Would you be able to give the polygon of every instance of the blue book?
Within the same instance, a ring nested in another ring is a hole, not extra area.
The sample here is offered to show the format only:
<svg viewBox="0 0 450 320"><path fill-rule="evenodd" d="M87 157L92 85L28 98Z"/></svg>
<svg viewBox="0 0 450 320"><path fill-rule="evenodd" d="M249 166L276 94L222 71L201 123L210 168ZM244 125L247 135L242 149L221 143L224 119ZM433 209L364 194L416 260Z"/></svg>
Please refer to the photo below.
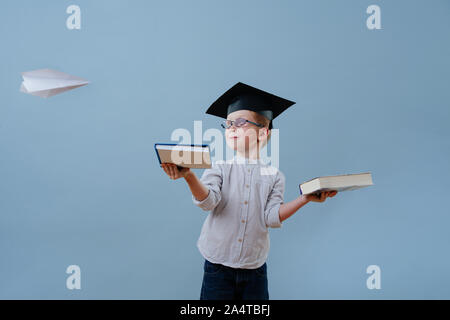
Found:
<svg viewBox="0 0 450 320"><path fill-rule="evenodd" d="M188 167L186 168L202 169L211 168L211 158L209 145L189 144L175 144L155 143L154 147L160 164L163 163L171 163L176 164L179 168Z"/></svg>

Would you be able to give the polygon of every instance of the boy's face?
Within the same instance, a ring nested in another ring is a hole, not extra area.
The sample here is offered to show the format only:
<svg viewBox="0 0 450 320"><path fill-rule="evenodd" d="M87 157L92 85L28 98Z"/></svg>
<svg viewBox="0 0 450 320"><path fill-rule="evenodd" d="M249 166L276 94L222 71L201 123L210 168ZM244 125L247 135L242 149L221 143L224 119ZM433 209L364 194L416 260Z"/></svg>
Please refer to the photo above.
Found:
<svg viewBox="0 0 450 320"><path fill-rule="evenodd" d="M241 127L237 128L233 125L228 129L225 130L226 141L228 146L232 149L237 151L243 154L244 152L247 153L250 151L254 151L258 150L258 142L262 141L263 139L267 138L268 128L260 128L253 124L247 122ZM247 110L239 110L229 114L227 117L227 120L235 120L241 118L257 123L259 123L255 116L255 112Z"/></svg>

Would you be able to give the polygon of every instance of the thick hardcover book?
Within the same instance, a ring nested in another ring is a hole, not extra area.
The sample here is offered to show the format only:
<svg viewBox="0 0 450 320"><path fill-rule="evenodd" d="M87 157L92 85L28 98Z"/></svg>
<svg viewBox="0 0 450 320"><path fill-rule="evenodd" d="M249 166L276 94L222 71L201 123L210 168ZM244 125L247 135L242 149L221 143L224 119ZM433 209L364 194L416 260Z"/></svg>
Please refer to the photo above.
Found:
<svg viewBox="0 0 450 320"><path fill-rule="evenodd" d="M319 193L323 191L346 191L358 189L372 185L373 185L372 177L370 171L365 173L351 174L338 175L334 176L327 176L317 177L307 181L299 185L300 193L301 194Z"/></svg>

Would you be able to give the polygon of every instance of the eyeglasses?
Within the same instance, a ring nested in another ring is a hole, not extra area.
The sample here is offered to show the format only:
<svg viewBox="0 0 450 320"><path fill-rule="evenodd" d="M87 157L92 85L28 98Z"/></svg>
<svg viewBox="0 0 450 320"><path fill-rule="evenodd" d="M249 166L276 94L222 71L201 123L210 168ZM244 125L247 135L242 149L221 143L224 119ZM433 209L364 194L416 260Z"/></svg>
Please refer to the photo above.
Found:
<svg viewBox="0 0 450 320"><path fill-rule="evenodd" d="M247 122L255 125L258 127L265 127L261 124L259 124L248 120L243 118L238 118L235 120L226 120L222 121L225 122L221 124L222 128L228 129L232 126L234 125L236 128L243 127Z"/></svg>

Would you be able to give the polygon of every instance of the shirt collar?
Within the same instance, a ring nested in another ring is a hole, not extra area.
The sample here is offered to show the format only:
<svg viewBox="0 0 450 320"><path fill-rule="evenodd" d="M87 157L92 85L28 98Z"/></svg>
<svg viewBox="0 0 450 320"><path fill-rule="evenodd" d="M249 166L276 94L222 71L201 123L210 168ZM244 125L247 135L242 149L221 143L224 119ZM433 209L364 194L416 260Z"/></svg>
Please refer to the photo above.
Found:
<svg viewBox="0 0 450 320"><path fill-rule="evenodd" d="M235 163L248 164L265 164L265 162L261 159L251 159L243 157L237 154L233 157L233 161L237 162Z"/></svg>

